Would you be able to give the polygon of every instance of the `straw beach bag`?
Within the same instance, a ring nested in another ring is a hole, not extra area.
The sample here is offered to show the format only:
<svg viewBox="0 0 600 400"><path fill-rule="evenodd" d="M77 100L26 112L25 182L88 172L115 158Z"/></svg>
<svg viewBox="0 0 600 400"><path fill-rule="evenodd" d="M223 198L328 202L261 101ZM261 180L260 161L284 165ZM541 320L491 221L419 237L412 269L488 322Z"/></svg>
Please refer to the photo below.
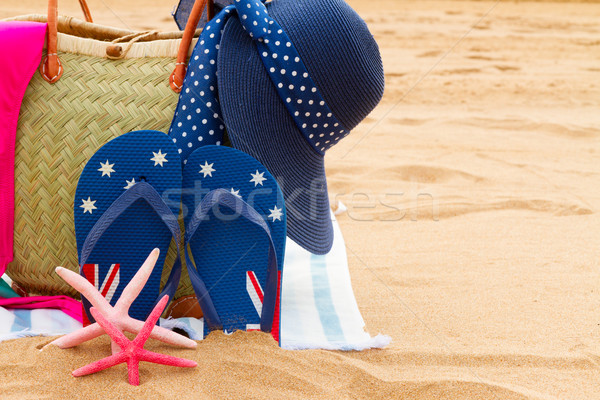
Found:
<svg viewBox="0 0 600 400"><path fill-rule="evenodd" d="M49 0L48 16L32 15L17 17L11 20L48 22L47 39L39 73L34 75L25 94L18 123L15 156L15 210L14 261L8 266L7 273L20 288L31 294L78 296L76 292L62 281L53 271L59 265L79 271L73 219L73 201L79 176L88 159L106 142L129 131L143 129L167 132L173 116L185 70L184 63L196 35L195 28L184 32L133 32L104 26L67 17L58 17L56 0ZM87 20L91 19L84 0L80 0ZM201 15L207 0L198 0ZM189 282L186 274L181 279Z"/></svg>

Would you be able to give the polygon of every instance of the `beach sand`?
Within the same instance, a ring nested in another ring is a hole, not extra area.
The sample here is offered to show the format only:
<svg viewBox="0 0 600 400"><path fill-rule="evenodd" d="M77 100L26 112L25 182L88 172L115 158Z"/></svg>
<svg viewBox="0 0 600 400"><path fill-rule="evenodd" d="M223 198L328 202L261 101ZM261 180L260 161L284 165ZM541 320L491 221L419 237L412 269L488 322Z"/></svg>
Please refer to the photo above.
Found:
<svg viewBox="0 0 600 400"><path fill-rule="evenodd" d="M435 399L600 399L600 288L600 14L600 4L580 2L494 2L355 0L349 1L366 20L381 46L386 74L386 92L382 103L356 130L327 154L327 172L332 201L341 200L349 210L338 218L346 240L354 289L369 332L391 335L393 342L387 349L359 352L281 351L267 335L257 333L213 334L194 351L174 349L152 341L148 348L198 361L199 367L191 371L146 364L141 367L141 387L129 387L123 365L89 377L72 378L69 371L107 355L109 348L106 337L71 350L39 349L50 338L32 338L0 343L0 398L205 398L376 398ZM135 29L175 29L169 14L173 2L157 0L88 0L96 22ZM0 18L29 13L45 13L45 0L23 0L0 7ZM62 13L80 16L77 2L61 0Z"/></svg>

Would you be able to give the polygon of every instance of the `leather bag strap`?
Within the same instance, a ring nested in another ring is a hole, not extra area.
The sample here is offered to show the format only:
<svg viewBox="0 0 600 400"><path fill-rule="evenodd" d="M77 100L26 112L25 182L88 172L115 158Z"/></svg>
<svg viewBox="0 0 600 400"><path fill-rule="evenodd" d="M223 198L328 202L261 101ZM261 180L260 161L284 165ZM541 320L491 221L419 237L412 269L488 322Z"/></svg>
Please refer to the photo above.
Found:
<svg viewBox="0 0 600 400"><path fill-rule="evenodd" d="M187 22L177 55L176 65L174 70L169 79L171 89L179 94L182 88L187 66L186 60L192 40L198 24L205 8L207 9L207 20L211 20L214 16L214 0L196 0L193 7Z"/></svg>
<svg viewBox="0 0 600 400"><path fill-rule="evenodd" d="M47 54L40 66L40 72L45 80L50 83L54 83L59 80L63 72L63 68L57 54L57 23L58 17L57 0L48 0L47 37ZM93 22L86 0L79 0L83 13L87 22Z"/></svg>

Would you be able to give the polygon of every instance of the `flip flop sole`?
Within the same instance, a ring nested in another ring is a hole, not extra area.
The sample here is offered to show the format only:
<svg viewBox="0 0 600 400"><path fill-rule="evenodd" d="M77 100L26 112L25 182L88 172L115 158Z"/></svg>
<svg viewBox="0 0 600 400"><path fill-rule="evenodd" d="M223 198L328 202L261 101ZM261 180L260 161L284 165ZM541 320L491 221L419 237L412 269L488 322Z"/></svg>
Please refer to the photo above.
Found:
<svg viewBox="0 0 600 400"><path fill-rule="evenodd" d="M154 131L135 131L117 137L100 148L89 161L82 172L76 191L74 210L76 236L79 258L86 238L96 222L118 197L138 182L144 181L150 184L163 198L173 213L177 216L180 208L182 171L177 149L170 138L165 133ZM83 275L102 292L111 304L115 304L125 287L154 248L159 248L161 252L155 268L142 291L130 309L130 316L143 321L151 311L159 293L162 270L172 238L172 234L159 216L145 200L139 199L126 209L101 237L82 268ZM84 301L86 312L89 318L89 303Z"/></svg>
<svg viewBox="0 0 600 400"><path fill-rule="evenodd" d="M266 286L269 246L269 239L261 228L226 207L212 207L207 220L203 221L188 244L197 269L207 289L225 331L260 329L260 312L262 308L263 290ZM278 263L279 275L283 264L286 234L284 199L277 183L263 165L248 155L232 148L220 146L205 146L192 153L184 169L182 202L184 206L184 215L187 225L192 214L209 190L224 189L244 200L260 214L267 223L275 248ZM279 327L278 306L272 332L278 335Z"/></svg>

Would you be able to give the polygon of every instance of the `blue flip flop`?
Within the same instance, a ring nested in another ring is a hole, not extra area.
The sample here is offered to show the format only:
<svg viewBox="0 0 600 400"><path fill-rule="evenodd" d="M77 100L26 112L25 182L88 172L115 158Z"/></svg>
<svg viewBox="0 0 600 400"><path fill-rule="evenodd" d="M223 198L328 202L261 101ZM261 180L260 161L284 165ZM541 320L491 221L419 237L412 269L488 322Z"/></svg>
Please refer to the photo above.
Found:
<svg viewBox="0 0 600 400"><path fill-rule="evenodd" d="M183 178L183 209L186 226L186 258L189 274L205 318L205 334L212 330L260 330L272 333L275 339L279 341L279 309L280 287L286 236L286 219L283 195L276 181L262 164L250 156L232 148L220 146L204 146L192 153L184 169Z"/></svg>
<svg viewBox="0 0 600 400"><path fill-rule="evenodd" d="M175 240L179 248L181 234L177 219L180 210L182 170L176 147L168 136L162 132L145 130L127 133L108 142L95 153L83 170L77 186L74 204L74 219L81 274L94 284L109 302L114 305L125 287L154 248L160 248L160 256L152 273L141 293L131 306L129 313L132 318L145 320L156 302L166 294L172 299L179 282L181 267L178 256L162 293L159 295L162 270L171 241ZM93 322L89 309L91 304L82 297L85 313L89 321Z"/></svg>

